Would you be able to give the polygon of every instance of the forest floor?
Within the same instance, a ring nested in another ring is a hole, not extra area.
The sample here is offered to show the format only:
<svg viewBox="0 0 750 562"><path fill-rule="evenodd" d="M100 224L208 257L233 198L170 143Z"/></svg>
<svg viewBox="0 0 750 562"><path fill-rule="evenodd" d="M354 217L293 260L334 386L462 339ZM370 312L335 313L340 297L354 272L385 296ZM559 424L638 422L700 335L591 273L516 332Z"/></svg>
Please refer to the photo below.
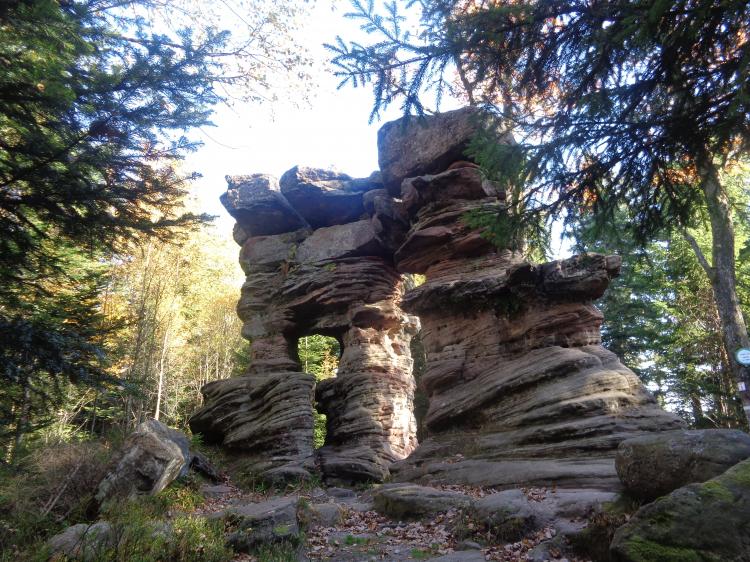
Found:
<svg viewBox="0 0 750 562"><path fill-rule="evenodd" d="M206 498L205 503L197 507L194 514L205 516L218 515L225 510L287 498L314 510L320 510L321 505L331 507L325 511L336 514L327 521L307 525L300 545L293 548L282 546L262 549L258 554L239 553L233 560L247 562L267 562L285 560L377 561L430 560L448 562L554 560L563 560L585 562L584 558L566 558L554 548L545 549L543 554L535 551L540 544L553 539L556 531L550 527L535 531L514 542L497 544L460 510L455 508L417 520L398 521L382 515L373 509L373 488L356 490L318 487L291 489L286 492L275 490L245 491L228 479L223 484L216 486L204 485L202 492ZM445 486L443 488L480 498L495 491L463 486ZM529 494L543 494L544 490L529 490Z"/></svg>

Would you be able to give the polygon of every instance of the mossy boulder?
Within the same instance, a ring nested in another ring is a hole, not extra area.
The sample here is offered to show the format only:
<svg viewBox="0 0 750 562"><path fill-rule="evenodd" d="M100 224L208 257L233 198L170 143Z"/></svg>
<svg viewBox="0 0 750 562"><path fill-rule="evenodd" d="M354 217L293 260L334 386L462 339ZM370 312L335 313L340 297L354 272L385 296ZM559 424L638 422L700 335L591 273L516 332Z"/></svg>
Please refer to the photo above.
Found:
<svg viewBox="0 0 750 562"><path fill-rule="evenodd" d="M750 459L738 464L723 474L705 483L688 485L640 509L629 522L617 530L610 548L611 558L617 562L729 562L750 561Z"/></svg>
<svg viewBox="0 0 750 562"><path fill-rule="evenodd" d="M395 519L413 519L446 511L452 508L461 509L469 508L472 504L472 499L465 494L412 484L389 484L381 487L374 494L374 506L376 510Z"/></svg>
<svg viewBox="0 0 750 562"><path fill-rule="evenodd" d="M299 544L301 538L297 515L299 498L295 496L278 497L262 502L233 505L222 511L212 514L210 518L223 520L229 529L227 544L236 551L248 552L260 546L281 543Z"/></svg>
<svg viewBox="0 0 750 562"><path fill-rule="evenodd" d="M619 446L616 457L616 470L627 491L635 497L650 501L688 484L704 482L721 474L736 464L750 457L750 435L738 430L678 430L650 434L623 441Z"/></svg>

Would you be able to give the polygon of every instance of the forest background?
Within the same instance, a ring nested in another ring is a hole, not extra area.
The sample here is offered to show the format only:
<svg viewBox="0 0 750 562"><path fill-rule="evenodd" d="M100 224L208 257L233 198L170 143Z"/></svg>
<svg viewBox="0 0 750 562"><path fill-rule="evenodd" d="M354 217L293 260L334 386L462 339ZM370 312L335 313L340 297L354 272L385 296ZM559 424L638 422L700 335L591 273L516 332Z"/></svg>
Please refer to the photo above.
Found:
<svg viewBox="0 0 750 562"><path fill-rule="evenodd" d="M14 463L41 445L87 439L129 429L149 416L181 429L200 404L203 383L243 373L250 361L234 309L243 277L236 263L237 250L224 224L217 228L191 190L196 180L182 161L195 146L195 128L209 126L216 104L275 104L280 91L306 102L304 92L311 84L309 52L295 39L311 5L255 1L232 4L242 24L229 36L221 25L226 14L189 2L87 0L79 2L5 2L0 9L0 125L1 233L0 250L0 435L3 462ZM609 229L594 228L585 221L566 225L567 251L599 251L623 255L623 272L599 304L605 315L604 343L636 372L664 405L697 427L744 427L745 421L725 346L712 285L694 246L710 256L711 234L707 220L693 222L690 229L662 228L644 240L627 233L628 213L613 214ZM743 311L750 305L750 217L748 210L750 167L742 160L722 171L734 218L737 291ZM314 334L299 342L300 360L306 370L321 378L335 375L338 343ZM458 76L448 83L451 98L470 102ZM425 364L418 336L413 345L417 380ZM321 443L324 420L318 421L316 442ZM417 396L417 413L423 412L425 397ZM551 245L533 251L549 254ZM561 235L559 225L547 231Z"/></svg>

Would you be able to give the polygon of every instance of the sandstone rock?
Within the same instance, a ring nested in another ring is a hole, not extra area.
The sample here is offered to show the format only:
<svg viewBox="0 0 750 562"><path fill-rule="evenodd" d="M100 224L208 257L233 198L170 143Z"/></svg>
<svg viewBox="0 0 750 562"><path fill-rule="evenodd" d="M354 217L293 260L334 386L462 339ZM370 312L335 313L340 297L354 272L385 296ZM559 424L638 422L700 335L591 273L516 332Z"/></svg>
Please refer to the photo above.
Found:
<svg viewBox="0 0 750 562"><path fill-rule="evenodd" d="M109 499L126 497L136 494L157 494L178 477L187 474L191 459L188 438L179 431L169 428L160 422L152 419L141 423L125 441L115 456L107 473L98 485L95 495L96 502L100 505Z"/></svg>
<svg viewBox="0 0 750 562"><path fill-rule="evenodd" d="M601 315L584 295L601 295L605 279L617 271L618 262L599 255L534 268L518 263L512 254L488 253L484 259L427 269L427 282L406 294L402 306L419 315L428 364L421 381L431 400L425 420L430 436L408 460L390 469L398 481L418 479L504 487L554 485L616 489L619 485L614 468L614 451L622 439L649 431L678 428L683 424L676 416L663 412L633 373L620 364L617 357L599 346ZM459 454L461 462L442 462L444 458ZM565 295L557 287L568 286Z"/></svg>
<svg viewBox="0 0 750 562"><path fill-rule="evenodd" d="M343 520L344 514L344 510L338 503L315 503L309 506L304 515L307 525L311 528L319 528L317 527L330 528L339 525Z"/></svg>
<svg viewBox="0 0 750 562"><path fill-rule="evenodd" d="M616 531L610 550L613 560L620 562L702 561L706 560L737 561L750 561L750 459L736 465L723 474L704 483L687 485L643 507L623 526Z"/></svg>
<svg viewBox="0 0 750 562"><path fill-rule="evenodd" d="M284 264L294 261L298 246L310 232L301 230L282 234L248 238L242 246L240 253L239 263L246 274L254 273L275 272Z"/></svg>
<svg viewBox="0 0 750 562"><path fill-rule="evenodd" d="M374 505L376 510L397 520L416 518L446 511L451 508L468 509L472 504L472 499L468 496L458 492L446 491L424 486L408 484L394 484L381 486L374 494Z"/></svg>
<svg viewBox="0 0 750 562"><path fill-rule="evenodd" d="M573 489L543 490L532 496L528 490L510 489L475 500L473 514L494 537L506 541L515 541L527 534L551 525L561 536L584 529L586 518L593 513L600 510L602 505L615 499L617 494L593 489Z"/></svg>
<svg viewBox="0 0 750 562"><path fill-rule="evenodd" d="M542 486L593 487L614 491L620 486L614 468L614 452L622 439L656 430L680 428L683 422L660 409L635 375L600 345L601 314L592 304L619 271L620 259L614 256L587 255L535 266L516 253L495 248L465 221L466 213L490 211L503 204L503 197L484 186L476 169L457 167L446 172L404 181L402 190L412 226L393 258L400 271L425 274L427 281L405 293L401 307L420 317L427 364L421 383L430 400L425 420L428 437L410 457L390 468L395 481L462 483L510 488L528 485Z"/></svg>
<svg viewBox="0 0 750 562"><path fill-rule="evenodd" d="M484 555L481 551L469 550L453 552L441 556L427 559L428 560L434 562L482 562L486 560Z"/></svg>
<svg viewBox="0 0 750 562"><path fill-rule="evenodd" d="M470 141L480 129L492 125L491 117L480 109L467 107L453 111L424 117L409 116L386 124L378 131L378 146L379 164L385 188L393 195L398 195L403 179L445 171L455 161L466 160L465 151Z"/></svg>
<svg viewBox="0 0 750 562"><path fill-rule="evenodd" d="M403 458L413 451L416 445L416 423L413 413L414 380L411 374L412 362L409 351L409 343L418 326L415 321L386 303L381 305L359 308L351 312L352 326L343 336L343 352L336 377L319 383L315 393L319 410L328 416L326 445L318 451L322 471L331 478L347 481L382 481L388 474L388 467L392 462Z"/></svg>
<svg viewBox="0 0 750 562"><path fill-rule="evenodd" d="M207 443L222 444L229 452L240 456L243 465L260 475L266 475L270 480L297 479L310 474L306 470L312 467L312 436L313 420L311 404L314 381L314 376L297 372L276 372L278 373L247 375L213 382L203 387L204 405L190 420L191 431L201 434Z"/></svg>
<svg viewBox="0 0 750 562"><path fill-rule="evenodd" d="M223 477L219 470L206 456L194 450L191 453L192 457L190 465L190 469L200 474L212 482L218 482L223 479Z"/></svg>
<svg viewBox="0 0 750 562"><path fill-rule="evenodd" d="M378 238L391 256L401 245L409 228L408 215L401 200L391 197L385 189L379 189L365 193L363 198L365 209L371 216L373 228Z"/></svg>
<svg viewBox="0 0 750 562"><path fill-rule="evenodd" d="M343 345L337 377L314 385L317 409L328 416L326 442L313 458L327 482L380 481L390 476L399 481L462 483L510 488L551 485L612 491L621 488L613 460L619 442L644 433L681 428L681 420L661 410L636 376L600 345L601 314L593 304L619 270L621 260L614 256L586 255L539 265L528 262L519 252L495 247L470 218L503 210L505 193L483 179L475 164L465 160L464 148L481 126L497 126L485 112L471 108L425 118L409 118L385 125L378 134L383 190L377 177L357 181L346 175L298 167L284 175L281 194L271 177L249 176L232 180L225 199L241 227L241 262L247 275L238 306L243 335L251 340L252 360L246 376L207 385L205 406L193 417L193 429L226 446L253 471L271 478L301 478L312 469L312 380L302 375L295 351L298 338L310 334L330 335ZM413 411L414 385L409 343L419 324L428 362L420 380L429 403L425 420L426 440L417 447ZM402 273L424 274L425 283L405 285Z"/></svg>
<svg viewBox="0 0 750 562"><path fill-rule="evenodd" d="M298 498L294 496L276 498L263 502L232 506L209 517L224 519L231 525L232 530L227 538L227 542L234 550L246 552L260 545L265 545L283 542L289 542L295 544L300 541L300 531L297 520L297 510Z"/></svg>
<svg viewBox="0 0 750 562"><path fill-rule="evenodd" d="M236 243L241 247L247 239L251 236L237 223L235 223L232 233L233 238Z"/></svg>
<svg viewBox="0 0 750 562"><path fill-rule="evenodd" d="M313 228L317 228L342 224L359 220L364 213L363 192L382 187L381 183L375 174L369 178L354 179L347 175L325 170L296 166L281 176L280 183L281 191L288 201Z"/></svg>
<svg viewBox="0 0 750 562"><path fill-rule="evenodd" d="M671 492L687 484L703 482L717 476L744 459L750 458L750 435L738 430L712 429L714 430L681 430L650 434L623 441L617 450L616 463L617 472L625 487L631 494L642 499L651 500Z"/></svg>
<svg viewBox="0 0 750 562"><path fill-rule="evenodd" d="M91 524L83 523L71 526L48 540L47 545L52 559L62 558L88 561L101 559L105 551L116 546L117 538L110 524L105 521L99 521Z"/></svg>
<svg viewBox="0 0 750 562"><path fill-rule="evenodd" d="M328 495L339 500L356 500L357 494L353 490L346 488L334 487L330 487L326 490Z"/></svg>
<svg viewBox="0 0 750 562"><path fill-rule="evenodd" d="M474 541L468 540L461 540L457 545L457 550L481 550L482 546L478 543Z"/></svg>
<svg viewBox="0 0 750 562"><path fill-rule="evenodd" d="M466 200L475 200L491 198L504 198L504 193L493 183L483 178L479 169L472 167L463 167L450 169L436 175L418 176L404 180L401 191L404 208L413 216L419 209L429 204L438 203L448 204L459 199Z"/></svg>
<svg viewBox="0 0 750 562"><path fill-rule="evenodd" d="M319 262L336 258L344 258L364 256L378 256L386 254L384 249L374 230L370 220L361 221L318 229L299 246L296 255L296 260L301 263Z"/></svg>
<svg viewBox="0 0 750 562"><path fill-rule="evenodd" d="M416 427L411 406L414 388L408 342L419 327L415 319L404 314L397 305L403 291L401 277L380 254L384 253L368 220L352 223L319 229L311 235L306 231L248 238L242 248L241 261L247 274L237 311L243 321L243 335L251 339L251 366L245 376L209 384L203 390L206 404L191 419L191 428L210 442L224 444L245 467L269 480L306 479L312 466L312 376L301 374L295 351L298 336L320 332L334 336L344 344L337 378L319 386L318 395L319 409L330 416L329 440L317 454L323 474L329 479L349 482L384 479L392 462L405 456L416 446ZM326 385L337 390L332 394L325 391Z"/></svg>
<svg viewBox="0 0 750 562"><path fill-rule="evenodd" d="M221 498L226 497L230 495L235 492L235 489L230 486L226 485L203 485L200 490L202 495L208 498Z"/></svg>
<svg viewBox="0 0 750 562"><path fill-rule="evenodd" d="M280 192L278 182L273 176L262 174L255 174L246 176L227 176L228 190L219 198L227 210L237 221L243 231L250 236L257 236L277 234L298 230L309 226L306 222L289 204Z"/></svg>

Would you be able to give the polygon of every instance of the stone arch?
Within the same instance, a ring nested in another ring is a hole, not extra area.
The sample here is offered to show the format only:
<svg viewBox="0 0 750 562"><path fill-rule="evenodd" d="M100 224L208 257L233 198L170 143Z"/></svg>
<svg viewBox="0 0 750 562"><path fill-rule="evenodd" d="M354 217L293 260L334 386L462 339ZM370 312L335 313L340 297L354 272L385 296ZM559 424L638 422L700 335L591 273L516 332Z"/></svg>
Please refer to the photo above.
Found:
<svg viewBox="0 0 750 562"><path fill-rule="evenodd" d="M601 315L593 304L619 270L620 260L614 256L588 255L537 265L508 250L496 248L463 218L470 212L495 211L504 205L504 192L483 177L475 164L462 160L464 149L479 128L493 124L481 110L469 108L425 118L408 118L384 125L377 136L381 174L359 179L329 171L295 167L278 180L263 174L230 177L222 202L237 221L234 238L241 245L240 262L247 276L238 307L244 334L251 342L253 360L247 375L204 386L205 406L191 418L191 429L236 452L250 468L270 478L301 477L318 467L328 480L430 479L502 487L542 485L618 487L613 454L620 440L640 433L680 427L681 421L660 409L635 375L600 345ZM312 376L301 372L292 347L295 338L304 333L337 333L344 345L337 378L316 384ZM425 420L427 439L417 448L413 408L414 384L409 344L421 321L427 360L423 381L429 402ZM330 418L328 445L312 453L312 393ZM404 287L403 273L423 274L427 281L419 287ZM498 142L514 142L498 133Z"/></svg>

